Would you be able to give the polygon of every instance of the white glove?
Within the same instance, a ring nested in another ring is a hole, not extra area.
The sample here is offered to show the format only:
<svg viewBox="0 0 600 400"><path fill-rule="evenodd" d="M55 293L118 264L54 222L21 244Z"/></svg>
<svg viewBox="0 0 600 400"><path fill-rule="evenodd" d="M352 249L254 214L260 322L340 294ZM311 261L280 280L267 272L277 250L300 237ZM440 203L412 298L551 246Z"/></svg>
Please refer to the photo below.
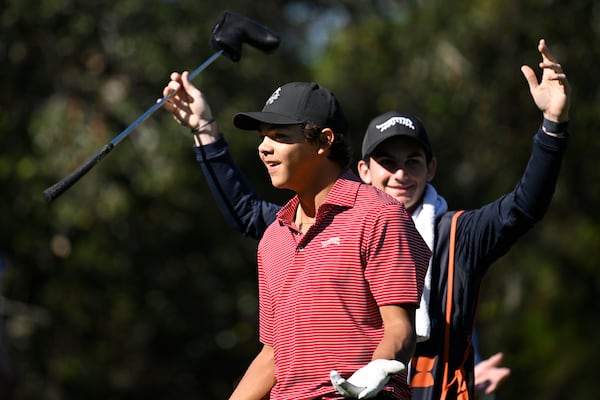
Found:
<svg viewBox="0 0 600 400"><path fill-rule="evenodd" d="M366 399L374 397L381 391L388 382L391 375L399 373L405 370L406 366L401 362L394 360L378 359L372 361L358 370L347 380L341 377L337 371L333 370L330 373L330 379L337 392L346 397L362 399Z"/></svg>

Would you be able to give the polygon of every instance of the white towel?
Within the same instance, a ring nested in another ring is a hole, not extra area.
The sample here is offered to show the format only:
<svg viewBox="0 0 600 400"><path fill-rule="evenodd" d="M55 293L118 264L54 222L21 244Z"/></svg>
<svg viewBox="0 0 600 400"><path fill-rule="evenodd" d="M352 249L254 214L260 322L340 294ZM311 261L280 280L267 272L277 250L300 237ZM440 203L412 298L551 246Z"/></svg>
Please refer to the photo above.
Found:
<svg viewBox="0 0 600 400"><path fill-rule="evenodd" d="M435 222L437 218L447 211L447 203L444 198L438 195L433 185L427 184L422 204L411 215L417 229L432 252L433 250L435 235ZM431 267L432 257L429 262L429 266L426 273L423 291L419 307L416 311L415 322L415 326L417 337L417 342L422 342L428 340L430 336L431 325L428 311L431 288Z"/></svg>

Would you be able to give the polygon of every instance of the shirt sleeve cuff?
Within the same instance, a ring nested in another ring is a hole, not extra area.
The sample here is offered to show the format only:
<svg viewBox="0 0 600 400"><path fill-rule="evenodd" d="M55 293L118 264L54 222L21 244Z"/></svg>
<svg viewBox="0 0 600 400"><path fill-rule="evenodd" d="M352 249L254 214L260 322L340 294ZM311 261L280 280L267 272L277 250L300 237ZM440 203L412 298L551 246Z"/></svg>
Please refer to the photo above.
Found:
<svg viewBox="0 0 600 400"><path fill-rule="evenodd" d="M214 142L206 145L200 146L194 146L197 161L202 162L206 162L218 158L227 153L229 148L228 143L225 138L222 136Z"/></svg>
<svg viewBox="0 0 600 400"><path fill-rule="evenodd" d="M545 118L544 118L542 122L541 128L544 133L554 136L560 137L564 137L568 136L568 121L564 122L559 122L551 121Z"/></svg>

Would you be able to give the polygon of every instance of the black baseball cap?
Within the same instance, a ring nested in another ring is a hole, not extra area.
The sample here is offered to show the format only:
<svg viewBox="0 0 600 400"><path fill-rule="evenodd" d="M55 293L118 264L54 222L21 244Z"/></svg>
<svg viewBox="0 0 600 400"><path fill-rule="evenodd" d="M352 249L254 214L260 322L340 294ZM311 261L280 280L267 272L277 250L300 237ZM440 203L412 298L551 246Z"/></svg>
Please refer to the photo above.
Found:
<svg viewBox="0 0 600 400"><path fill-rule="evenodd" d="M329 128L338 133L345 133L348 125L340 104L333 93L327 89L314 82L291 82L277 88L267 100L261 112L241 112L234 115L233 122L236 127L243 130L259 130L260 124L279 125L291 125L312 122L322 129Z"/></svg>
<svg viewBox="0 0 600 400"><path fill-rule="evenodd" d="M411 115L395 111L390 111L374 118L370 123L364 137L362 147L362 156L363 160L368 159L377 146L387 139L397 136L404 136L409 137L417 141L425 149L426 158L428 162L432 159L432 149L424 126L418 118Z"/></svg>

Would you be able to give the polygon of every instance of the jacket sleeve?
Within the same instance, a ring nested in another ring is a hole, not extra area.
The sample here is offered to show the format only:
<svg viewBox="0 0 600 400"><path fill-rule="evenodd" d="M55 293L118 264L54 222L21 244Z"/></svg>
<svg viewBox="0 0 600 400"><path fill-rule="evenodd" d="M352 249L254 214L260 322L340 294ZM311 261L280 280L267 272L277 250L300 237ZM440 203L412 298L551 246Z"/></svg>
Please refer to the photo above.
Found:
<svg viewBox="0 0 600 400"><path fill-rule="evenodd" d="M280 206L263 200L258 196L245 177L233 160L229 151L229 146L222 136L218 141L205 146L195 147L196 158L221 213L230 227L246 236L260 239L266 229L275 219Z"/></svg>
<svg viewBox="0 0 600 400"><path fill-rule="evenodd" d="M492 263L505 254L516 241L542 219L548 209L549 205L554 193L559 174L563 156L567 143L567 139L552 137L546 134L541 129L534 135L532 152L523 174L513 191L478 209L468 210L459 218L457 246L463 247L457 250L457 254L466 255L468 259L461 260L465 265L483 274Z"/></svg>

